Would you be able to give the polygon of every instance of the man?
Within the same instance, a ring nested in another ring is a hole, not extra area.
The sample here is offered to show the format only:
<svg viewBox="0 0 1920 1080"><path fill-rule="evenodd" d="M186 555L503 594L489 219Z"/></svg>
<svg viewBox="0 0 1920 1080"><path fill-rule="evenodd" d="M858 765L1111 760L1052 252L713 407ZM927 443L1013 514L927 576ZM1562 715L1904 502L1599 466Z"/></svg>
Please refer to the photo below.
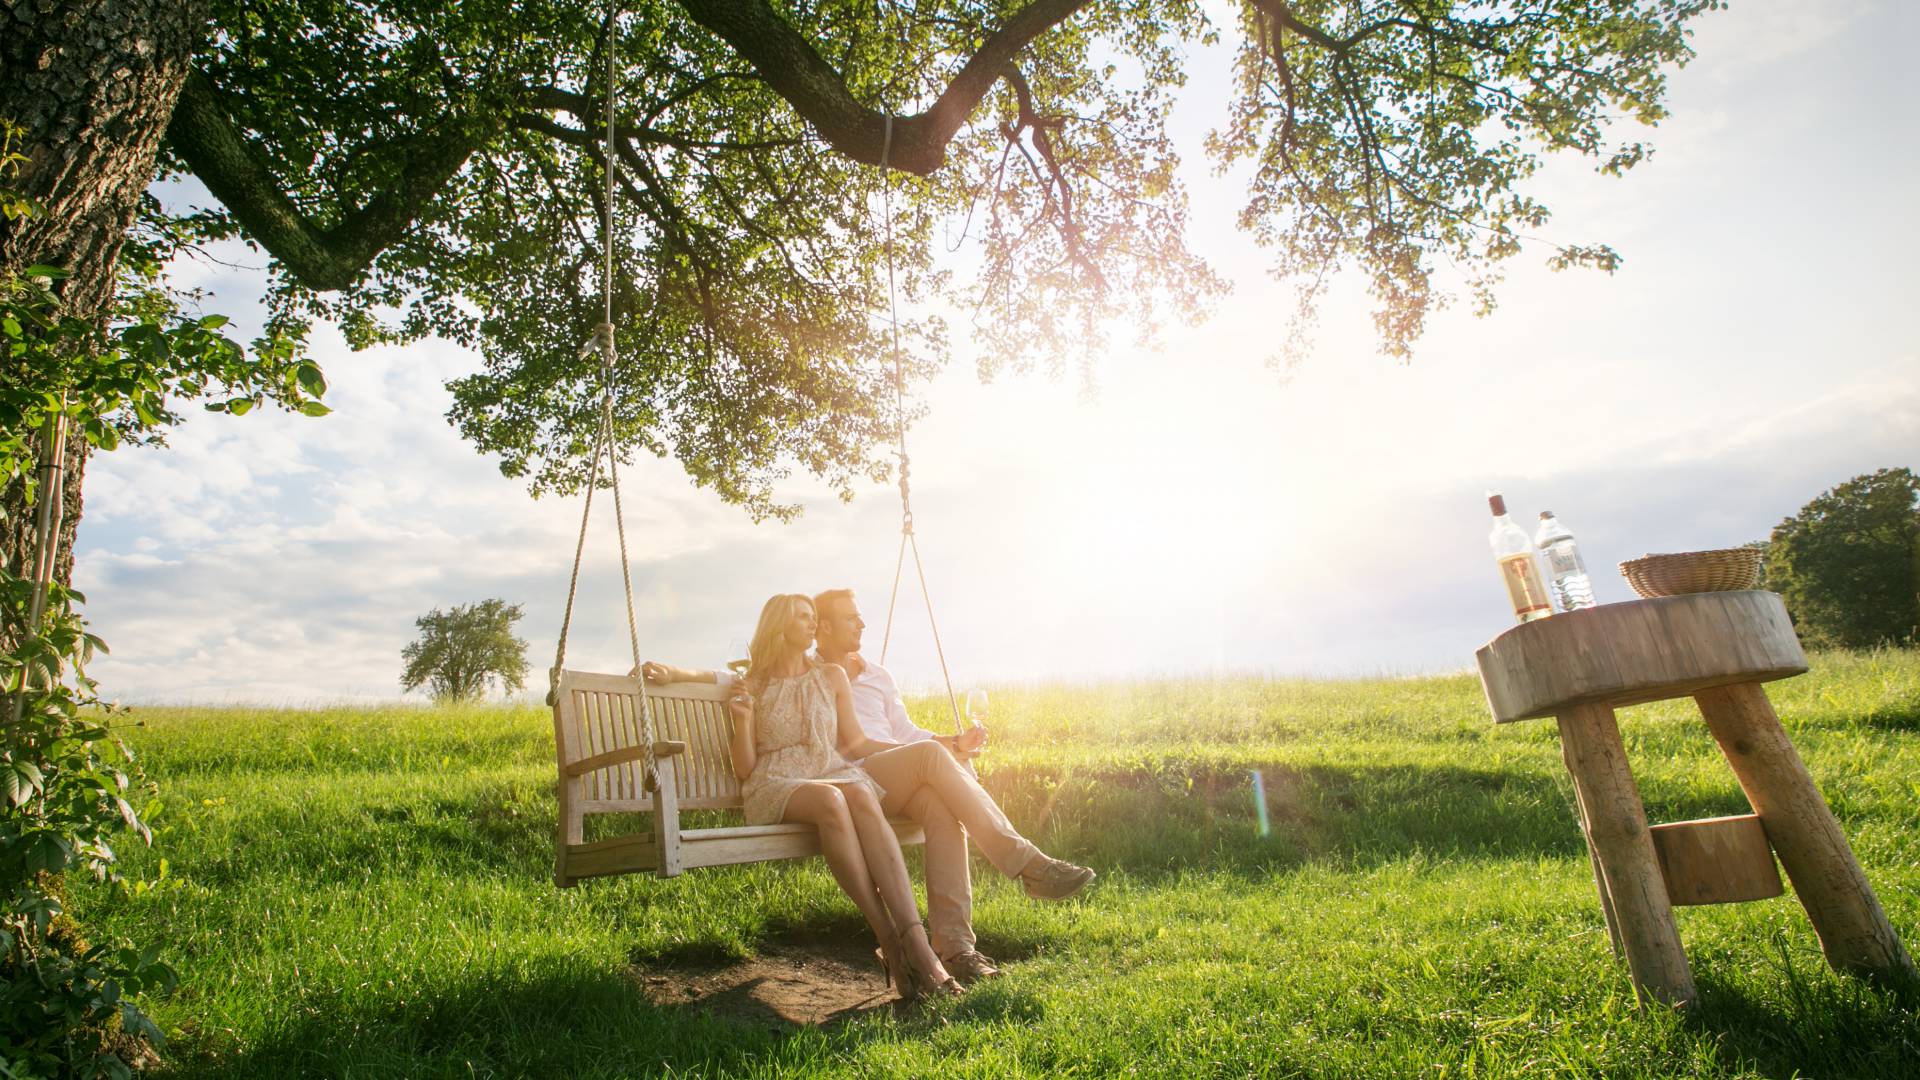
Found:
<svg viewBox="0 0 1920 1080"><path fill-rule="evenodd" d="M1049 857L1013 829L1003 812L971 775L932 758L941 746L957 760L977 753L986 742L986 729L977 726L963 735L938 735L911 723L891 674L858 654L865 625L851 590L835 589L815 596L817 658L841 666L850 678L855 716L870 739L894 745L859 762L886 792L881 806L890 816L910 818L922 825L926 837L924 854L930 938L949 973L967 983L1001 974L992 960L977 951L971 916L971 886L966 847L969 835L991 863L1005 875L1019 878L1029 897L1062 900L1077 893L1096 876L1093 870ZM648 682L701 681L732 682L730 673L682 669L649 661L641 669Z"/></svg>

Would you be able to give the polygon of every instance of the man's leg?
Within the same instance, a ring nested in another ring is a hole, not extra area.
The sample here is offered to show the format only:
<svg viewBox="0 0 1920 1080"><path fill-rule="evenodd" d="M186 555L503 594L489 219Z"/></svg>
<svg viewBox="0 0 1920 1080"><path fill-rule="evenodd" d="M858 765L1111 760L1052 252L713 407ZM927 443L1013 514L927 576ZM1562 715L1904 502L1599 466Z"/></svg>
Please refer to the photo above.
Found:
<svg viewBox="0 0 1920 1080"><path fill-rule="evenodd" d="M923 788L931 788L965 829L985 857L1006 877L1018 877L1030 862L1041 855L1037 847L1018 833L997 805L972 776L960 768L945 748L929 740L904 745L867 757L861 763L887 793L882 806L891 814L902 814L907 803Z"/></svg>
<svg viewBox="0 0 1920 1080"><path fill-rule="evenodd" d="M931 787L920 786L897 812L891 808L892 790L882 806L887 810L920 823L925 833L924 860L928 917L932 945L945 961L975 948L975 939L971 921L971 889L966 830Z"/></svg>

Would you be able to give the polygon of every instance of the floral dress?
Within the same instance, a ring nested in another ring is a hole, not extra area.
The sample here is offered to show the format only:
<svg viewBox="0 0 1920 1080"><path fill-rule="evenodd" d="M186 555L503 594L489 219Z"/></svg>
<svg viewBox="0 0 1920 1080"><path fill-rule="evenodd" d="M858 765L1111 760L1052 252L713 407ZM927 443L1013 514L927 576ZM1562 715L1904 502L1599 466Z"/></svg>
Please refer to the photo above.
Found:
<svg viewBox="0 0 1920 1080"><path fill-rule="evenodd" d="M837 748L837 715L833 694L823 665L811 663L807 672L796 676L770 679L755 703L755 768L742 784L743 811L746 822L754 825L780 823L791 795L808 781L863 785L879 800L885 793L863 769L846 761Z"/></svg>

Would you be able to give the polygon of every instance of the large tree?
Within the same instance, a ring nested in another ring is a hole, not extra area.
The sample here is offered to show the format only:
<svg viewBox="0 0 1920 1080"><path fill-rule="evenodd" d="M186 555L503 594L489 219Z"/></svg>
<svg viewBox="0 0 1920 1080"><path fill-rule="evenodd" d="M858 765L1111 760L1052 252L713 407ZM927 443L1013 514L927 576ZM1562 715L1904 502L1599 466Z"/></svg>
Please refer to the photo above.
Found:
<svg viewBox="0 0 1920 1080"><path fill-rule="evenodd" d="M631 0L609 25L604 5L576 0L25 0L1 15L0 113L25 127L24 190L48 205L44 228L0 225L0 273L43 262L73 266L72 310L98 315L118 233L155 170L196 177L218 200L183 222L195 239L243 237L272 256L274 310L287 326L317 314L338 320L354 344L438 334L479 348L483 369L454 383L453 423L537 490L578 485L594 424L596 363L576 351L600 316L601 212L611 213L619 352L618 447L674 455L696 479L757 513L779 513L770 484L794 463L847 490L858 477L883 475L892 396L886 313L890 260L909 304L938 294L957 302L992 369L1091 358L1121 316L1139 327L1198 313L1222 286L1185 241L1185 203L1166 121L1192 50L1224 31L1237 37L1236 83L1207 149L1249 178L1241 224L1274 252L1273 271L1299 286L1302 324L1334 270L1354 267L1372 290L1382 348L1403 354L1436 303L1435 264L1461 266L1483 308L1504 261L1549 215L1523 188L1547 151L1571 151L1616 174L1645 157L1641 143L1611 137L1617 120L1657 121L1669 70L1690 57L1687 23L1714 0L1250 0L1220 8L1188 0L930 0L873 5L842 0ZM906 376L922 377L945 357L946 326L925 314L906 325ZM1614 266L1605 246L1556 246L1554 263ZM609 164L598 139L611 89L618 130ZM963 237L974 247L957 261L943 255ZM599 194L613 165L612 206Z"/></svg>
<svg viewBox="0 0 1920 1080"><path fill-rule="evenodd" d="M1782 594L1801 638L1811 645L1855 647L1912 642L1920 632L1920 477L1907 468L1889 468L1856 476L1823 493L1774 528L1768 548L1767 575L1769 586Z"/></svg>

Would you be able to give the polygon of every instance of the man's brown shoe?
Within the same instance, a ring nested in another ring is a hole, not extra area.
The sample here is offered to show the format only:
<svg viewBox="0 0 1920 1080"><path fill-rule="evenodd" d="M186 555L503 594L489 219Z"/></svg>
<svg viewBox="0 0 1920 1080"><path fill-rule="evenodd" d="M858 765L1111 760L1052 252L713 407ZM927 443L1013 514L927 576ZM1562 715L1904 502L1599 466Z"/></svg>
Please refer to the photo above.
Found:
<svg viewBox="0 0 1920 1080"><path fill-rule="evenodd" d="M970 985L978 981L1001 976L1003 973L990 958L972 948L948 958L945 958L943 962L949 973L964 985Z"/></svg>
<svg viewBox="0 0 1920 1080"><path fill-rule="evenodd" d="M1076 894L1097 876L1092 869L1039 854L1019 875L1025 891L1030 898L1050 900L1064 900Z"/></svg>

